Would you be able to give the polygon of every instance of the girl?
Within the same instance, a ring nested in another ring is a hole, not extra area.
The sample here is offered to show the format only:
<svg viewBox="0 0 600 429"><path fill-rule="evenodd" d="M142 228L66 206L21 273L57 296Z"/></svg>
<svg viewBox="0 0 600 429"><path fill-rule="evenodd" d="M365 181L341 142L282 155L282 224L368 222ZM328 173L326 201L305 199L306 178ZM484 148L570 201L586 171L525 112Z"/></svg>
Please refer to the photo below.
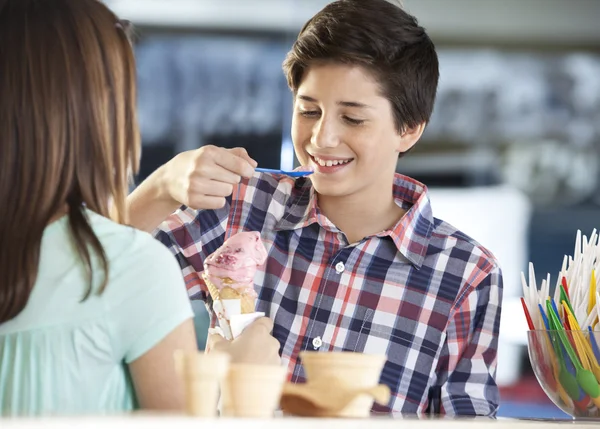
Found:
<svg viewBox="0 0 600 429"><path fill-rule="evenodd" d="M0 410L2 415L25 415L120 412L138 407L152 409L181 409L183 400L179 381L174 371L173 353L176 349L196 350L191 308L178 265L167 249L147 234L126 226L125 201L130 176L138 170L140 143L135 111L136 93L134 57L124 24L98 0L0 0L0 246Z"/></svg>

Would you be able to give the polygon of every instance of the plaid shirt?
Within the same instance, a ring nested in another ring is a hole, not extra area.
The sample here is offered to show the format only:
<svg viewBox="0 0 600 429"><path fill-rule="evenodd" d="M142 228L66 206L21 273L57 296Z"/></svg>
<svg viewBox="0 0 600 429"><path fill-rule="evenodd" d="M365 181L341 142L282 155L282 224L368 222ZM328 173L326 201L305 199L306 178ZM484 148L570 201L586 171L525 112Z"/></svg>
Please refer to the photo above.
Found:
<svg viewBox="0 0 600 429"><path fill-rule="evenodd" d="M304 350L363 352L388 355L380 380L389 386L393 394L388 407L375 407L374 411L424 414L431 413L453 415L494 415L500 401L495 379L497 348L502 292L502 275L497 262L489 251L450 225L433 217L425 185L405 176L395 175L394 198L408 212L392 229L350 244L340 230L320 212L310 180L258 174L237 187L223 209L198 211L183 207L168 218L155 233L158 239L170 248L179 261L191 299L211 300L200 275L205 258L216 250L233 234L243 231L259 231L269 254L268 263L256 274L255 285L258 294L257 311L264 311L275 323L273 334L280 342L282 362L289 367L289 379L294 382L305 380L298 354Z"/></svg>

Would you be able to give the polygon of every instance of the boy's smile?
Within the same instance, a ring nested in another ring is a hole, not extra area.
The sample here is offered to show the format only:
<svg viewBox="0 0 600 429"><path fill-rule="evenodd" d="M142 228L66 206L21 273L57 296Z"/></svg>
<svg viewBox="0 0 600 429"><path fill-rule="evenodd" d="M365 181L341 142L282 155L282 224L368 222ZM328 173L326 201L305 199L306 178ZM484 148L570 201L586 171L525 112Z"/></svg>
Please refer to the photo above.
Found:
<svg viewBox="0 0 600 429"><path fill-rule="evenodd" d="M345 167L355 159L353 158L344 158L334 157L323 155L310 155L309 153L310 157L310 164L314 167L315 171L324 174L331 174L337 172Z"/></svg>

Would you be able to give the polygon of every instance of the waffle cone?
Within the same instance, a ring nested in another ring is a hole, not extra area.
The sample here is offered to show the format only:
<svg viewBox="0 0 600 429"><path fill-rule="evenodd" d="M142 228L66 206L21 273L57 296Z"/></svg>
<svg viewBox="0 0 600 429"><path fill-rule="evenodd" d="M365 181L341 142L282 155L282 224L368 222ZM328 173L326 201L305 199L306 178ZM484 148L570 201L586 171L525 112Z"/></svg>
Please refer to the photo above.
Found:
<svg viewBox="0 0 600 429"><path fill-rule="evenodd" d="M256 299L245 294L241 294L241 304L242 314L247 314L254 313L256 310Z"/></svg>
<svg viewBox="0 0 600 429"><path fill-rule="evenodd" d="M241 303L241 313L246 314L255 313L256 300L254 297L244 293L241 293L233 287L227 286L224 287L220 290L211 282L207 273L203 271L202 276L213 300L217 300L240 299ZM235 284L231 279L228 283Z"/></svg>
<svg viewBox="0 0 600 429"><path fill-rule="evenodd" d="M219 289L210 281L208 276L206 272L203 272L202 275L203 278L211 296L213 300L216 300L221 299Z"/></svg>
<svg viewBox="0 0 600 429"><path fill-rule="evenodd" d="M247 294L241 293L237 290L231 287L224 287L220 292L221 299L240 299L241 303L241 314L247 314L255 312L255 304L256 306L255 298Z"/></svg>

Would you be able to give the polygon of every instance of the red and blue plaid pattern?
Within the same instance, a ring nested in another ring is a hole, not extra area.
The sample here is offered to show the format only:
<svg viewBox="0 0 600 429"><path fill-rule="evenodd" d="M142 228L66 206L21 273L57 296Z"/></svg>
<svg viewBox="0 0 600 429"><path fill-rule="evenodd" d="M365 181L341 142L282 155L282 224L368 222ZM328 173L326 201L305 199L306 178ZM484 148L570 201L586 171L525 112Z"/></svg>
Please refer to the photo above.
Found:
<svg viewBox="0 0 600 429"><path fill-rule="evenodd" d="M254 279L258 295L257 310L265 312L275 323L273 334L280 342L282 360L289 368L289 379L294 382L305 380L298 354L302 350L351 351L388 355L380 381L391 388L393 395L388 407L375 407L374 411L416 414L437 413L452 415L494 415L500 401L495 379L497 347L502 293L502 275L494 256L480 245L448 224L433 217L425 185L404 176L396 175L394 190L396 202L408 211L393 229L352 244L319 210L310 180L262 174L241 183L224 208L216 211L198 211L183 207L168 218L156 232L157 238L170 248L180 263L191 299L211 301L200 274L204 259L222 245L225 239L239 231L259 231L269 254L267 263Z"/></svg>

